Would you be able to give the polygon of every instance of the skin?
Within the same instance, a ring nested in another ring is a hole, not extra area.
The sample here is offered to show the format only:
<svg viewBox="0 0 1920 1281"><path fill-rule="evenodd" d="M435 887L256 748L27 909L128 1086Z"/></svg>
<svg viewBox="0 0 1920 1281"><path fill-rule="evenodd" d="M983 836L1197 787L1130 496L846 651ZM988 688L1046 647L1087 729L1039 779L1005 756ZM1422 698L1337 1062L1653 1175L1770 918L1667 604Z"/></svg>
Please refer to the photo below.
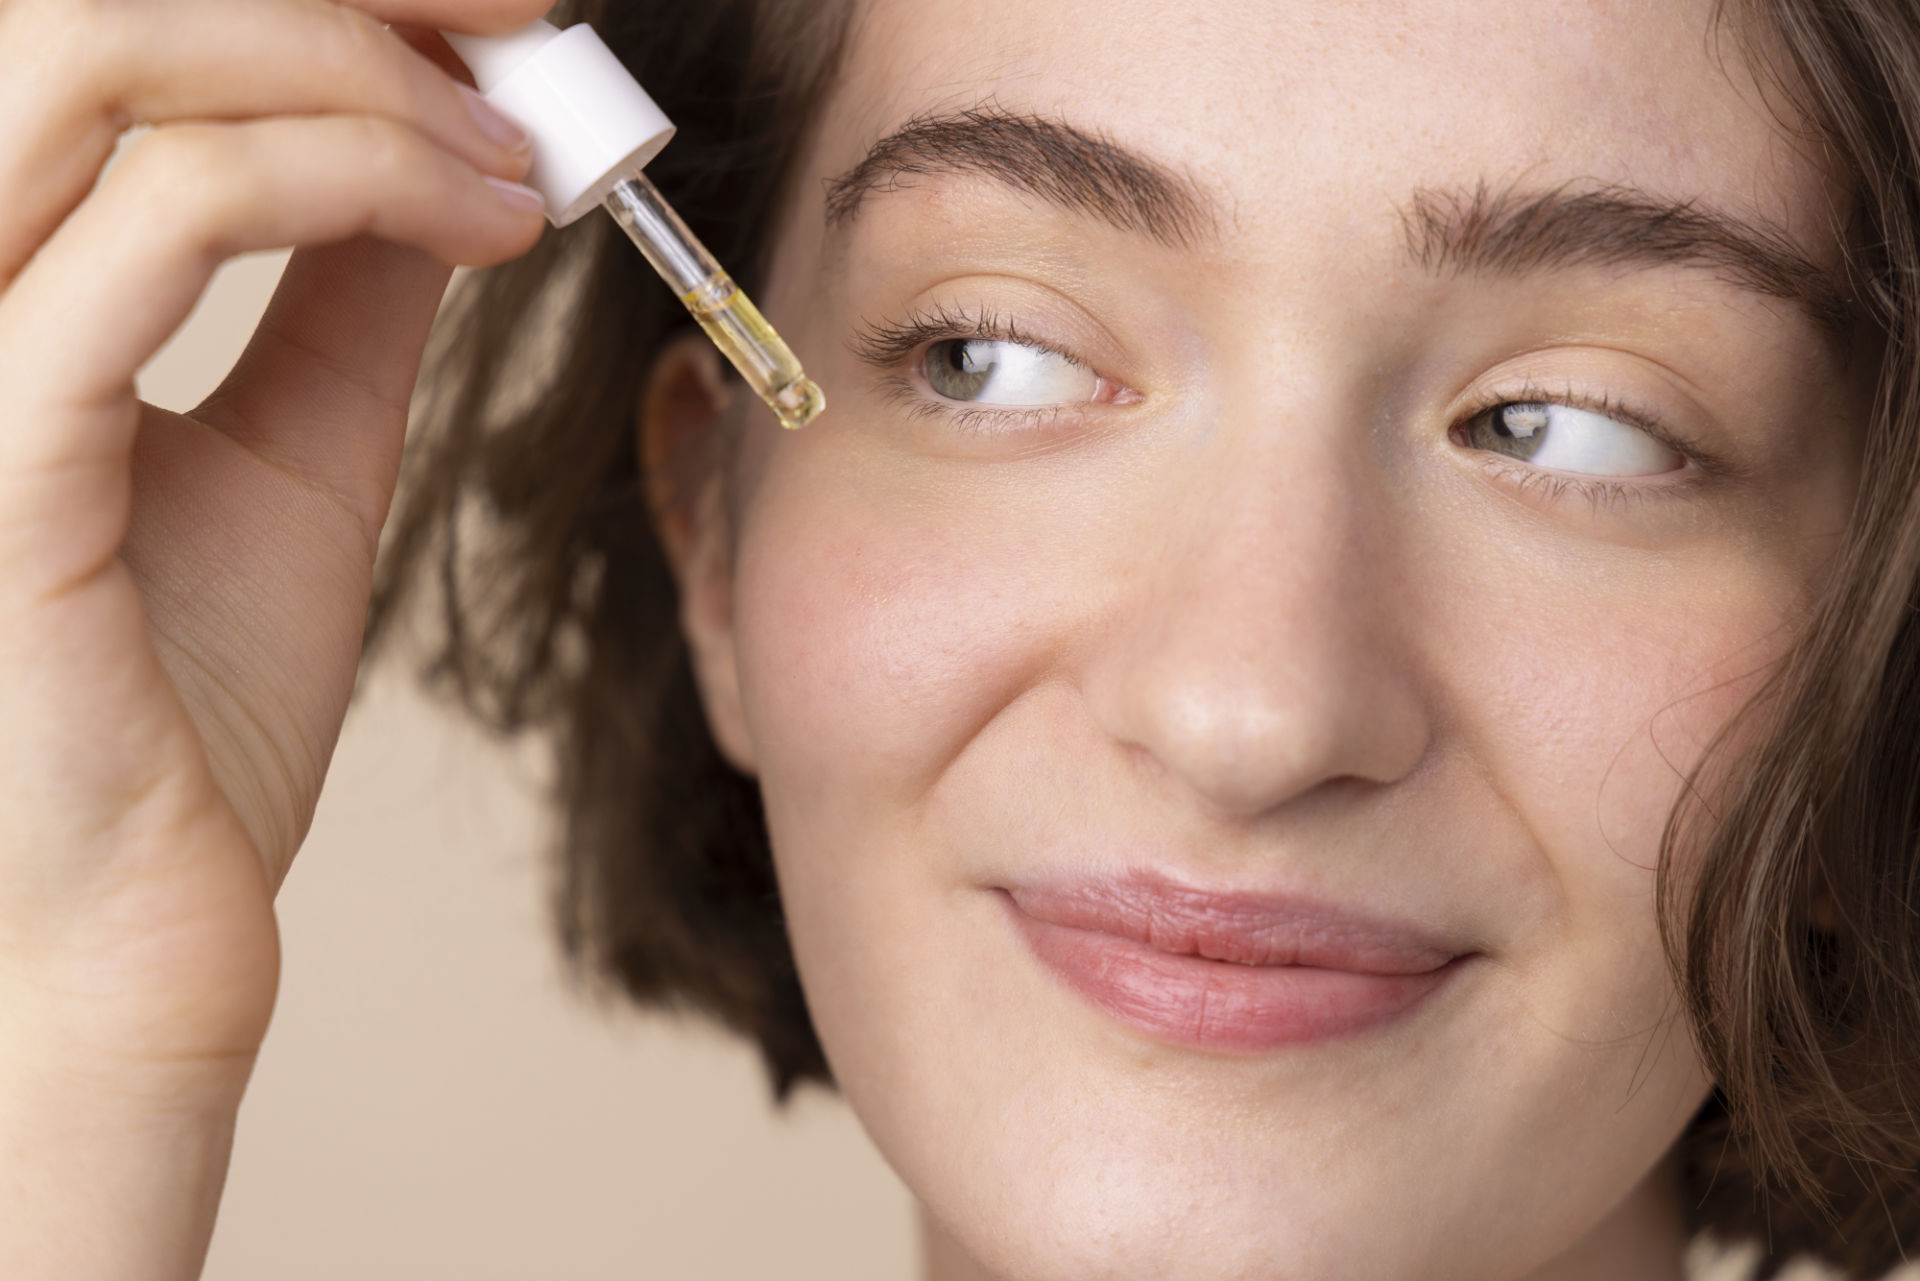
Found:
<svg viewBox="0 0 1920 1281"><path fill-rule="evenodd" d="M1665 1153L1708 1088L1673 1006L1650 911L1658 833L1686 763L1743 700L1820 581L1857 472L1864 374L1796 312L1691 269L1437 278L1407 262L1397 215L1416 185L1619 180L1767 220L1829 262L1836 187L1775 125L1737 59L1709 56L1704 5L1547 3L1514 27L1496 4L1185 4L978 1L929 21L924 5L875 0L793 184L766 306L832 399L825 417L789 436L726 395L702 339L674 345L643 408L644 448L667 467L715 430L744 442L702 488L657 496L712 728L728 755L761 778L801 977L836 1077L925 1210L931 1279L1675 1277L1681 1244ZM451 263L502 262L537 236L523 144L460 96L425 28L504 31L539 14L523 0L0 1L0 390L0 1153L0 1276L28 1281L174 1281L200 1272L239 1108L278 986L273 896L306 829L346 707L420 352ZM1434 1000L1371 1034L1262 1054L1197 1052L1143 1034L1073 997L1023 950L992 889L1041 872L1129 863L1216 888L1288 887L1421 920L1475 954ZM918 180L872 201L844 240L826 234L820 186L911 113L984 100L1072 120L1177 166L1215 193L1219 239L1176 252L979 181ZM1454 428L1525 375L1640 402L1728 469L1617 504L1562 497L1473 451ZM1130 393L1032 423L908 412L912 360L877 370L848 349L858 328L937 302L1013 313ZM246 357L208 402L183 415L140 404L133 376L185 317L223 256L299 245ZM99 172L128 123L153 127L111 173Z"/></svg>
<svg viewBox="0 0 1920 1281"><path fill-rule="evenodd" d="M695 500L660 503L711 726L727 755L761 780L786 912L812 1016L845 1097L925 1209L929 1278L1679 1278L1684 1237L1668 1151L1710 1088L1676 1005L1652 910L1661 831L1688 769L1788 642L1836 544L1857 475L1864 372L1797 309L1686 266L1442 278L1409 261L1399 214L1416 188L1624 183L1777 226L1817 263L1834 264L1838 186L1778 125L1733 41L1711 38L1707 3L1559 0L1526 9L1466 0L1185 5L1178 24L1147 0L978 0L933 20L906 0L873 0L797 176L763 303L830 398L826 415L793 435L722 390L698 338L664 356L641 425L650 458L666 462L708 430L737 430L742 446ZM1429 923L1480 954L1411 1017L1359 1036L1253 1055L1188 1049L1115 1021L1054 980L1009 926L992 889L1043 872L1140 864L1216 888L1291 887ZM825 227L822 186L915 113L989 102L1092 129L1192 176L1224 210L1217 241L1175 250L972 176L917 177L869 200L844 236ZM904 374L915 405L938 403L914 355L878 371L849 350L858 328L938 305L1010 315L1137 396L1032 422L909 412L887 380ZM1465 444L1455 425L1531 380L1641 406L1729 470L1625 477L1626 497L1597 502Z"/></svg>
<svg viewBox="0 0 1920 1281"><path fill-rule="evenodd" d="M541 0L394 0L353 8L310 0L167 0L163 3L3 0L0 12L0 186L13 195L0 215L0 1010L1 1275L26 1281L167 1281L198 1276L224 1180L236 1112L272 1010L279 970L273 897L308 826L354 681L379 530L391 499L420 352L453 263L496 263L525 251L542 226L537 196L516 187L530 154L509 123L474 111L451 77L411 47L446 52L426 28L502 32L540 15ZM134 374L183 320L224 256L298 245L268 315L226 384L188 415L137 401ZM152 127L102 179L117 137L131 123Z"/></svg>

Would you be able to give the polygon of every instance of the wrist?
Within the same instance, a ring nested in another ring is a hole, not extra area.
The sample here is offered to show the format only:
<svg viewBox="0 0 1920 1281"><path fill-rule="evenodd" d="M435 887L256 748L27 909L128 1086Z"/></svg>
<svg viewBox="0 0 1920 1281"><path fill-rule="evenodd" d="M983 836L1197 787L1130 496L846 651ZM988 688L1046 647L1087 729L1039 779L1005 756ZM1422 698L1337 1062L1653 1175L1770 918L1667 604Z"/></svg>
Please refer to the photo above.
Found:
<svg viewBox="0 0 1920 1281"><path fill-rule="evenodd" d="M9 1176L0 1180L0 1277L28 1281L188 1281L200 1275L228 1168L237 1114L247 1072L237 1065L109 1071L92 1062L49 1063L37 1056L31 1064L16 1058L0 1066L0 1166Z"/></svg>

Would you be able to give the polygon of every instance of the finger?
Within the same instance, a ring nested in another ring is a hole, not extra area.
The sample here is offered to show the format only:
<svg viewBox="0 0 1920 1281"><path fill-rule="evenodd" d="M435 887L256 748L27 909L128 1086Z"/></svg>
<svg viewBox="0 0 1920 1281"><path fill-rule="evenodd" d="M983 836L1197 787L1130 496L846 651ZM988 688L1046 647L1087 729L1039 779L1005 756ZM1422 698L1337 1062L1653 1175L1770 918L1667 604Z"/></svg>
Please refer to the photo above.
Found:
<svg viewBox="0 0 1920 1281"><path fill-rule="evenodd" d="M131 386L135 372L184 319L218 262L239 252L287 245L329 243L365 234L423 249L446 261L479 265L524 252L544 225L535 195L520 187L509 192L403 126L373 118L320 117L164 128L145 138L48 242L0 302L0 496L0 582L16 571L38 579L37 591L55 590L111 557L114 549L81 538L51 556L43 540L79 510L97 511L122 489L133 423ZM506 197L534 201L516 208Z"/></svg>
<svg viewBox="0 0 1920 1281"><path fill-rule="evenodd" d="M172 0L168 3L81 3L76 0L15 0L0 7L0 135L0 189L10 196L0 224L0 283L12 276L94 184L120 133L131 124L338 113L379 116L408 125L483 171L515 179L523 174L529 156L517 129L367 13L323 0Z"/></svg>
<svg viewBox="0 0 1920 1281"><path fill-rule="evenodd" d="M553 0L343 0L385 22L483 35L504 33L543 17L553 8Z"/></svg>
<svg viewBox="0 0 1920 1281"><path fill-rule="evenodd" d="M412 49L448 75L463 84L473 85L474 81L471 71L458 56L440 31L432 29L395 26L390 29Z"/></svg>
<svg viewBox="0 0 1920 1281"><path fill-rule="evenodd" d="M340 497L361 521L369 548L377 543L398 474L408 408L424 348L452 269L419 249L364 237L300 251L290 260L261 323L232 373L194 415L290 472Z"/></svg>

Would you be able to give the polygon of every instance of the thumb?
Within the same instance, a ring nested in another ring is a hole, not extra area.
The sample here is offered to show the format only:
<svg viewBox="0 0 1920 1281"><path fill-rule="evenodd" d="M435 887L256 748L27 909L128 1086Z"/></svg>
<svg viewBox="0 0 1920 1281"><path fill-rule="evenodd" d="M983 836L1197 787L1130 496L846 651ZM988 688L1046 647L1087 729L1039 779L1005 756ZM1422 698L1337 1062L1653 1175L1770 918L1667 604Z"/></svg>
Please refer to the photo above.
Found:
<svg viewBox="0 0 1920 1281"><path fill-rule="evenodd" d="M366 237L294 251L258 329L228 378L193 415L281 468L333 495L364 523L369 547L376 546L398 475L407 411L427 339L452 269L425 251Z"/></svg>

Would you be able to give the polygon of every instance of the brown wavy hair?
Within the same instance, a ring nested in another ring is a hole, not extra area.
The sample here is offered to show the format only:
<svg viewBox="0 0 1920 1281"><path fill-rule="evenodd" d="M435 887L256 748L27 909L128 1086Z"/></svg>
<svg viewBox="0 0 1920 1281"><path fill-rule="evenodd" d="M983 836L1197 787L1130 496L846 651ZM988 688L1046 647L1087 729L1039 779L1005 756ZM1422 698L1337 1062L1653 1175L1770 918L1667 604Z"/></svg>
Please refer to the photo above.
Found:
<svg viewBox="0 0 1920 1281"><path fill-rule="evenodd" d="M1758 1242L1763 1280L1803 1253L1869 1278L1905 1259L1902 1241L1920 1242L1920 128L1920 5L1913 0L1725 0L1743 47L1808 128L1803 139L1853 184L1848 266L1862 323L1858 357L1880 363L1860 491L1836 570L1801 639L1751 706L1761 733L1709 814L1690 787L1666 826L1657 885L1659 925L1693 1036L1717 1087L1678 1141L1689 1225L1721 1240ZM420 676L499 735L542 731L552 742L559 819L553 914L572 972L594 990L713 1016L758 1044L778 1101L804 1080L831 1085L787 941L757 784L721 759L704 719L677 617L674 585L651 522L633 420L653 354L688 323L684 311L606 219L593 217L457 288L431 353L367 627L370 656L417 594L433 627ZM845 44L852 0L578 0L564 18L591 21L681 129L648 173L750 293L764 283L779 205ZM1678 880L1673 851L1698 826L1695 879Z"/></svg>

